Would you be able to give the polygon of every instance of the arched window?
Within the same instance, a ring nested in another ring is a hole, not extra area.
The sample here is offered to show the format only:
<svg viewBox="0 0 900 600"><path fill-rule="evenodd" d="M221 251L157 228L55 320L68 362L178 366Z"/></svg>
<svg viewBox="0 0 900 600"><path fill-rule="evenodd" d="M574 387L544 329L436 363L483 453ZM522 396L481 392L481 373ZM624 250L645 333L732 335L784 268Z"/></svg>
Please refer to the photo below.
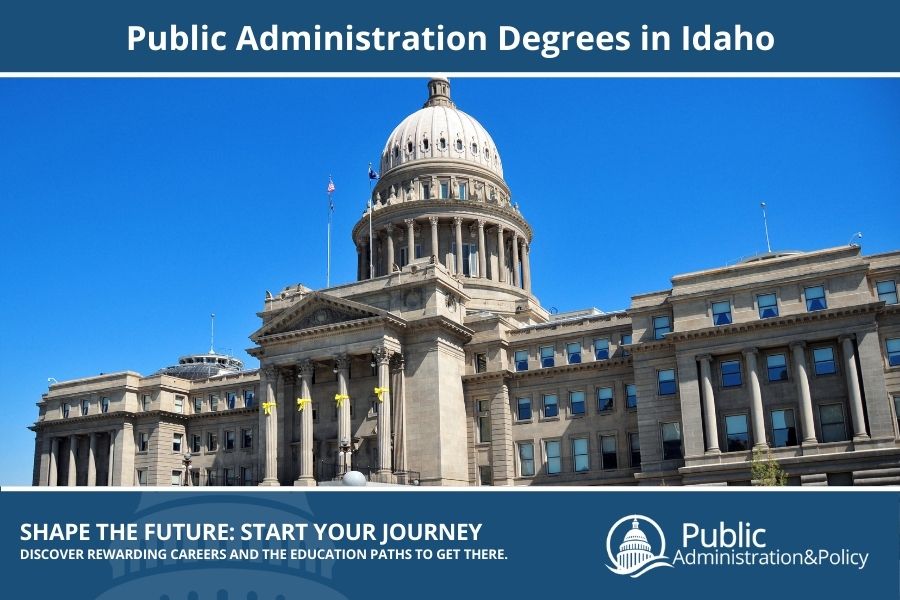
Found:
<svg viewBox="0 0 900 600"><path fill-rule="evenodd" d="M462 152L463 150L463 143L461 139L457 139L456 142L456 147L457 151Z"/></svg>
<svg viewBox="0 0 900 600"><path fill-rule="evenodd" d="M471 148L472 148L472 152L473 154L477 154L478 152L478 146L476 142L473 142Z"/></svg>
<svg viewBox="0 0 900 600"><path fill-rule="evenodd" d="M428 138L423 138L422 145L424 151L428 151L429 147L429 142Z"/></svg>
<svg viewBox="0 0 900 600"><path fill-rule="evenodd" d="M412 141L408 141L407 146L407 150L409 154L412 154L413 150L413 145Z"/></svg>
<svg viewBox="0 0 900 600"><path fill-rule="evenodd" d="M447 144L445 137L441 137L439 141L440 150L446 150Z"/></svg>

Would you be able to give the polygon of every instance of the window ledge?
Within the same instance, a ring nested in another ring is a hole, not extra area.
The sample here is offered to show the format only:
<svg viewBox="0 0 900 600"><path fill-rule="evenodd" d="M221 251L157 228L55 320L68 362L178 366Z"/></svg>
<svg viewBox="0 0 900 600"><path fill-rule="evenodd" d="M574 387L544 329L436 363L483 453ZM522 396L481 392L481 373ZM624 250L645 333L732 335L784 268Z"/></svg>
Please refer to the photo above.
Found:
<svg viewBox="0 0 900 600"><path fill-rule="evenodd" d="M526 419L524 420L518 420L514 421L514 424L531 424L533 423L533 419Z"/></svg>
<svg viewBox="0 0 900 600"><path fill-rule="evenodd" d="M556 417L546 417L539 419L539 422L548 422L559 421L560 417L558 416L554 416Z"/></svg>

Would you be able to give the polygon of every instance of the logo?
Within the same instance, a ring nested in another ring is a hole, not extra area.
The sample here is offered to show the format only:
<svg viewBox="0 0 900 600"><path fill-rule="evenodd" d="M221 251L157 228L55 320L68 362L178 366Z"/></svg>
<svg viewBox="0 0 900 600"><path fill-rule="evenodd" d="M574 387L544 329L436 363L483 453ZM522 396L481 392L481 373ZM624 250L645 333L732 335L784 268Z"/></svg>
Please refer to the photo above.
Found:
<svg viewBox="0 0 900 600"><path fill-rule="evenodd" d="M624 575L636 578L657 567L672 567L665 555L665 537L660 526L653 520L643 515L633 514L621 518L613 524L607 536L606 543L606 548L609 559L612 564L607 566L612 572L618 575ZM658 552L654 553L652 544L648 541L647 534L640 527L642 522L646 524L646 531L654 530L658 536ZM612 548L612 543L614 538L623 540L618 547L618 552L614 554ZM618 537L624 530L624 537ZM627 523L629 527L622 527Z"/></svg>

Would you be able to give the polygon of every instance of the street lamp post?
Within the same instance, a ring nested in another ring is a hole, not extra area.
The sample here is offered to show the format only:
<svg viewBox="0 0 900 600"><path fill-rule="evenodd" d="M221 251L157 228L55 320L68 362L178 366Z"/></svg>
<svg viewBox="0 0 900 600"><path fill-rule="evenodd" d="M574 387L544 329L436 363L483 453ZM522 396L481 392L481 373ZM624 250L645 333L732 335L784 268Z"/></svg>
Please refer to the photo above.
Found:
<svg viewBox="0 0 900 600"><path fill-rule="evenodd" d="M341 477L346 474L347 470L347 456L351 449L350 442L348 438L345 437L341 439L340 447L341 453L341 460L340 464L341 470Z"/></svg>

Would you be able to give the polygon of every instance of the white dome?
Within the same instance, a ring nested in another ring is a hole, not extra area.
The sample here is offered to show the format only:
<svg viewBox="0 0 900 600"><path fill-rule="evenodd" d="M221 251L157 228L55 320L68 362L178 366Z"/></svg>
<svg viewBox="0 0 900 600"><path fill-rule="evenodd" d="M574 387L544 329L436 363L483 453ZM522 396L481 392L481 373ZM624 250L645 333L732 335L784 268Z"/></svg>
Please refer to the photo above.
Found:
<svg viewBox="0 0 900 600"><path fill-rule="evenodd" d="M432 79L429 83L429 97L423 108L410 115L399 124L390 135L383 150L381 161L382 176L392 169L405 164L421 160L450 159L467 161L489 170L502 178L502 163L493 139L478 121L455 106L449 97L449 82L445 79Z"/></svg>

